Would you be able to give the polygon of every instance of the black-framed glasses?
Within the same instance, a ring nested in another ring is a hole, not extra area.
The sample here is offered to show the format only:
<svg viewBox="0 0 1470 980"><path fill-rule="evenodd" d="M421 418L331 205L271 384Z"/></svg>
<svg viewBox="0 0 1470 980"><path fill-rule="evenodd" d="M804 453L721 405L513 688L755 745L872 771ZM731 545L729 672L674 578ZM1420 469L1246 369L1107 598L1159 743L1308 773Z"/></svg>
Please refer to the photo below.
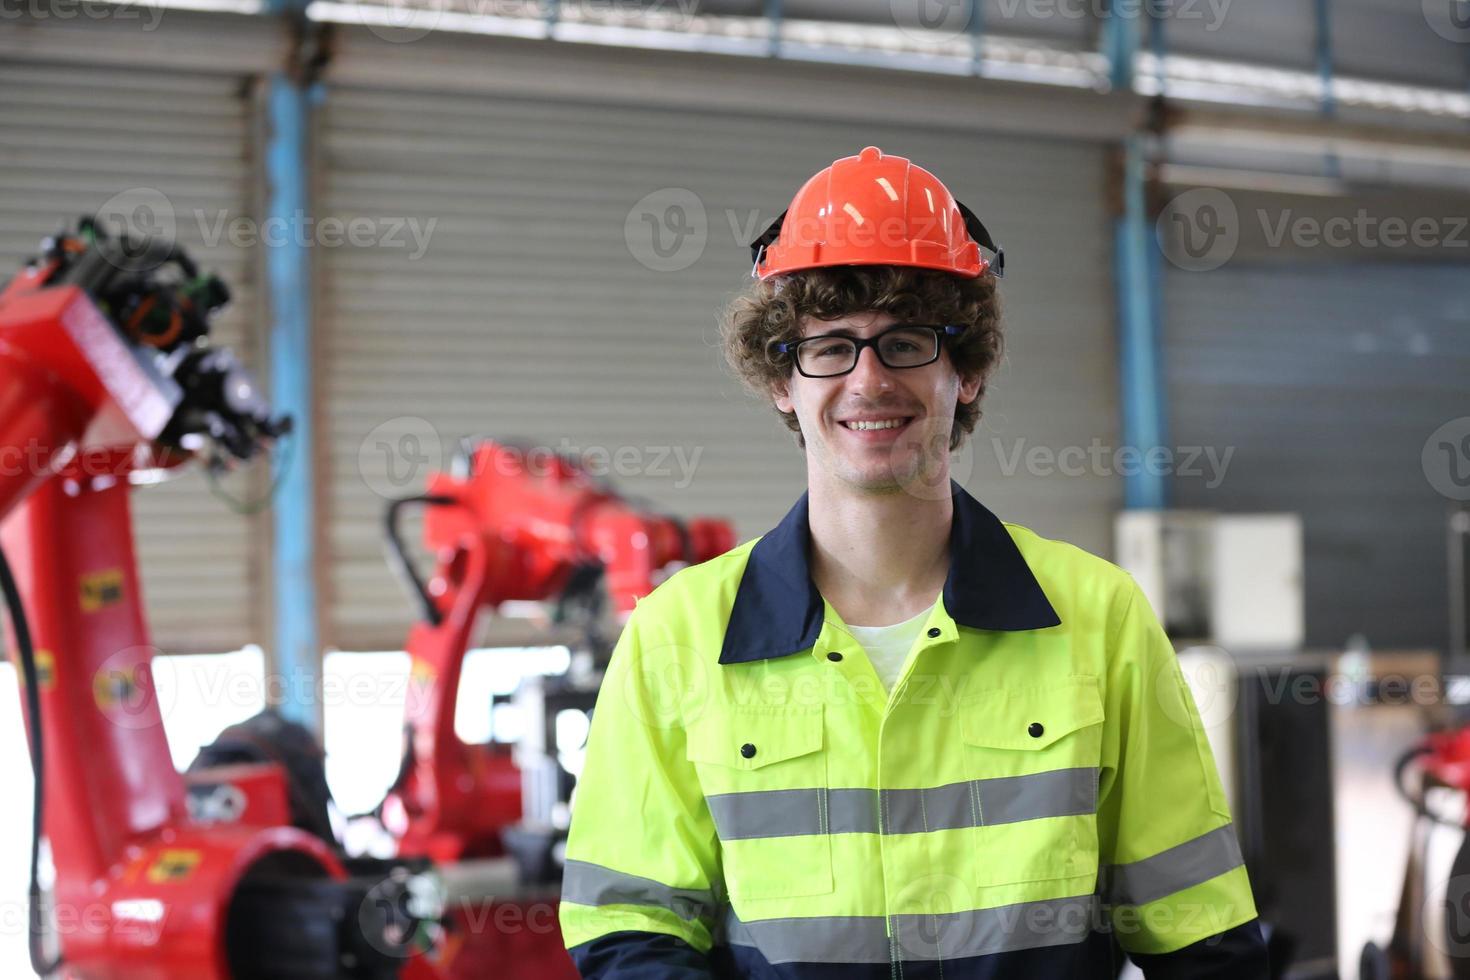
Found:
<svg viewBox="0 0 1470 980"><path fill-rule="evenodd" d="M805 338L799 341L775 343L772 349L777 352L792 355L799 373L810 378L829 378L843 375L855 370L862 349L872 347L881 363L891 369L904 369L921 367L938 360L943 338L957 336L965 330L961 325L898 324L867 339L843 334L831 334Z"/></svg>

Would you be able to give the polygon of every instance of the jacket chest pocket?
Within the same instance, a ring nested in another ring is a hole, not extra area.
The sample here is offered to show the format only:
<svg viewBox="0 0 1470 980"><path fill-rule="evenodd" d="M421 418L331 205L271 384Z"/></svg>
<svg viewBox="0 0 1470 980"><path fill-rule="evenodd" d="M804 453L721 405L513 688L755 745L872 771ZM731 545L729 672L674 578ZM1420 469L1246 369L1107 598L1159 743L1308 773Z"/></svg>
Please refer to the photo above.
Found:
<svg viewBox="0 0 1470 980"><path fill-rule="evenodd" d="M834 890L828 818L826 765L822 708L759 707L714 708L687 729L687 757L694 765L720 840L726 888L736 898L778 898L828 894Z"/></svg>
<svg viewBox="0 0 1470 980"><path fill-rule="evenodd" d="M976 850L977 884L988 886L1096 875L1098 856L1096 813L1104 713L1095 678L1074 677L1047 688L1020 688L983 692L964 699L960 705L960 727L977 825L973 833Z"/></svg>

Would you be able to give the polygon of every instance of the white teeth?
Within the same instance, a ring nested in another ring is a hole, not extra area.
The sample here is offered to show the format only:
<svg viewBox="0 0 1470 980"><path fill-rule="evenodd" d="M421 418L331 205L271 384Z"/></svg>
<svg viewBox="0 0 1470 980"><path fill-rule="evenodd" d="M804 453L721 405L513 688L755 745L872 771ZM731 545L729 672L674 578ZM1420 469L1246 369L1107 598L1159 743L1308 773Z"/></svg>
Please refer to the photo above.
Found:
<svg viewBox="0 0 1470 980"><path fill-rule="evenodd" d="M900 419L893 419L881 421L851 421L844 423L848 428L856 430L870 430L896 428L904 425L904 420Z"/></svg>

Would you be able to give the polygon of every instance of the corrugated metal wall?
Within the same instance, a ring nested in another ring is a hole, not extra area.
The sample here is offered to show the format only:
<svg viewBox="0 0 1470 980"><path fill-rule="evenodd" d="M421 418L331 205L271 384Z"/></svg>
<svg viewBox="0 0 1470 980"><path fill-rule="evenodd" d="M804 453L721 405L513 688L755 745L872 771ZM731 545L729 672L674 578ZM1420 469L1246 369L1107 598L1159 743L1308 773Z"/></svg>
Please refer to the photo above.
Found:
<svg viewBox="0 0 1470 980"><path fill-rule="evenodd" d="M1345 75L1418 84L1463 91L1470 82L1470 60L1465 53L1464 4L1430 3L1405 4L1399 0L1333 0L1331 31L1337 72Z"/></svg>
<svg viewBox="0 0 1470 980"><path fill-rule="evenodd" d="M1005 471L1018 446L1061 447L1117 438L1112 308L1103 197L1103 149L1093 145L948 131L605 104L341 86L330 89L320 117L321 214L432 227L422 251L372 244L322 253L322 442L332 452L326 482L329 643L359 649L399 645L411 612L383 564L378 527L387 496L414 493L460 437L472 433L523 438L552 449L606 453L615 483L678 514L727 514L746 538L769 529L805 486L802 458L772 411L744 394L722 368L716 332L717 312L748 280L748 240L782 210L801 181L832 159L873 143L910 156L937 172L978 210L1004 244L1014 273L1004 281L1013 339L974 449L961 458L958 474L1001 515L1103 551L1120 488L1110 478L1046 479ZM924 99L923 83L908 78L914 99Z"/></svg>
<svg viewBox="0 0 1470 980"><path fill-rule="evenodd" d="M1400 0L1331 0L1330 27L1335 70L1343 75L1461 90L1470 78L1463 42L1465 31L1453 29L1448 3L1438 5L1439 14L1431 20L1436 4L1405 3ZM1176 0L1159 8L1169 12L1165 22L1168 52L1274 67L1313 71L1317 63L1317 28L1314 3L1309 0Z"/></svg>
<svg viewBox="0 0 1470 980"><path fill-rule="evenodd" d="M1440 425L1467 414L1470 371L1470 311L1465 266L1361 260L1331 263L1243 261L1205 272L1171 271L1166 277L1166 359L1173 444L1234 450L1223 480L1213 489L1202 479L1175 479L1175 505L1230 511L1297 511L1304 520L1307 643L1332 648L1360 631L1378 648L1443 648L1448 627L1445 530L1449 500L1434 489L1421 458L1426 442Z"/></svg>
<svg viewBox="0 0 1470 980"><path fill-rule="evenodd" d="M131 221L135 227L175 232L204 266L218 271L232 287L234 300L215 325L218 340L235 348L249 366L262 362L253 340L256 329L255 253L231 243L227 222L253 215L252 113L244 76L10 60L0 67L0 275L8 277L48 234L83 214L99 212ZM154 642L167 651L220 651L260 640L263 615L260 573L263 517L240 516L211 494L200 472L193 470L170 482L137 490L133 496L138 551ZM250 481L230 477L225 487L239 496L257 492Z"/></svg>

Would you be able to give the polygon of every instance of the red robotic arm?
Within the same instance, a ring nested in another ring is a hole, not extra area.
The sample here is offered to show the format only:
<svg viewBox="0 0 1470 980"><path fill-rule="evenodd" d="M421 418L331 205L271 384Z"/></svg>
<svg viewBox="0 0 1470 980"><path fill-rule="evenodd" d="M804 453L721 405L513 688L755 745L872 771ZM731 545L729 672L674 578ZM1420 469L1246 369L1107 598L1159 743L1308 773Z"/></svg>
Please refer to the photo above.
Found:
<svg viewBox="0 0 1470 980"><path fill-rule="evenodd" d="M62 972L91 980L280 976L393 976L402 965L355 914L371 884L353 885L334 847L292 825L285 814L226 824L190 819L185 783L172 764L153 684L152 655L134 553L128 494L132 471L206 457L212 465L250 457L287 428L267 410L228 350L208 345L209 315L229 298L222 282L202 274L172 243L112 240L86 220L76 234L58 236L0 295L0 537L10 562L0 561L10 619L9 646L22 660L32 756L56 871L53 912ZM35 941L42 917L32 914L32 957L39 971L49 969ZM32 905L38 903L32 851Z"/></svg>
<svg viewBox="0 0 1470 980"><path fill-rule="evenodd" d="M406 753L399 779L386 802L403 813L399 853L445 861L502 854L504 830L522 818L521 776L504 745L466 745L454 732L454 712L462 667L480 612L514 600L553 601L599 576L620 620L673 569L717 556L734 545L734 533L726 521L705 518L682 521L637 507L588 474L577 461L486 440L466 448L452 472L431 474L425 496L389 505L388 527L391 554L419 603L421 617L408 636L412 680L406 715ZM424 539L437 564L426 587L405 557L396 530L398 511L407 503L426 503Z"/></svg>

